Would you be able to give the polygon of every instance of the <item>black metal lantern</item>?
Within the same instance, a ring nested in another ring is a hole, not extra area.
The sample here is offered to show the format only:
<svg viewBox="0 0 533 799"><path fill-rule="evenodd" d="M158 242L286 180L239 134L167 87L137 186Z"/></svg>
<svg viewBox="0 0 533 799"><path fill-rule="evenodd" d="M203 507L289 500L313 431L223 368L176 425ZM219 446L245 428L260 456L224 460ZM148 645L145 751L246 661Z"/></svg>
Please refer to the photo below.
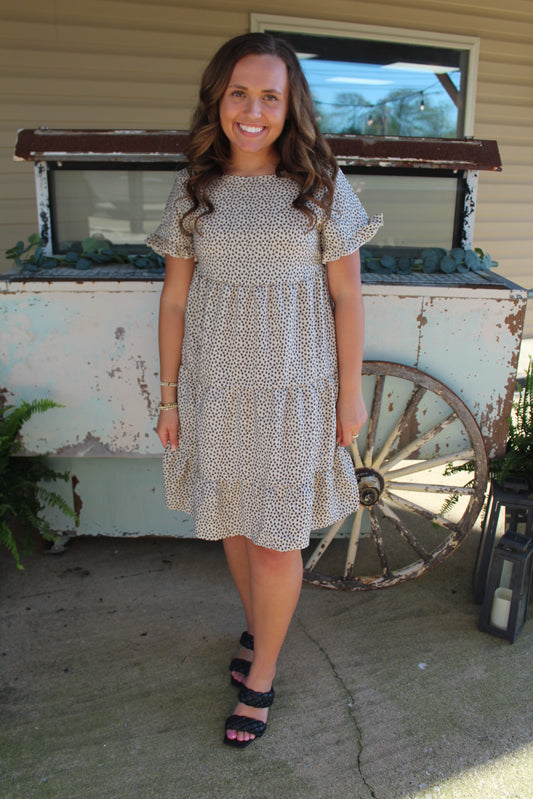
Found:
<svg viewBox="0 0 533 799"><path fill-rule="evenodd" d="M507 531L494 550L485 592L478 629L509 640L513 644L527 619L533 562L533 539L513 531Z"/></svg>
<svg viewBox="0 0 533 799"><path fill-rule="evenodd" d="M505 515L505 530L511 530L530 537L533 527L533 500L528 497L530 491L528 482L522 478L509 477L504 480L503 489L493 480L491 486L478 551L474 574L474 600L477 604L483 602L490 564L494 548L496 535L500 514L503 508Z"/></svg>

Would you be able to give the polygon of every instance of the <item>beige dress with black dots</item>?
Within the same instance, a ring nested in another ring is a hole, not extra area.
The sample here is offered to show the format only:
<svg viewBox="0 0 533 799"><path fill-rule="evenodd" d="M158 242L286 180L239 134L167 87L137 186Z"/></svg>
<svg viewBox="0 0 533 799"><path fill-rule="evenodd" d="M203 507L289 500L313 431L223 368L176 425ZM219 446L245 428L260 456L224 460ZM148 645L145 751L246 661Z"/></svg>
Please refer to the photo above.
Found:
<svg viewBox="0 0 533 799"><path fill-rule="evenodd" d="M350 453L336 445L337 362L333 313L327 286L325 264L353 252L376 233L382 222L379 216L370 220L343 174L339 171L330 220L318 209L319 225L310 231L306 215L291 206L299 190L293 180L270 175L248 177L229 175L219 179L208 189L215 211L199 222L199 232L182 233L178 221L190 205L184 189L187 170L178 172L160 227L146 241L157 253L197 259L187 303L181 366L177 383L181 434L177 452L165 451L163 469L166 500L169 509L185 511L194 518L196 536L213 541L242 533L258 545L280 551L306 548L311 529L324 527L356 510L360 500Z"/></svg>

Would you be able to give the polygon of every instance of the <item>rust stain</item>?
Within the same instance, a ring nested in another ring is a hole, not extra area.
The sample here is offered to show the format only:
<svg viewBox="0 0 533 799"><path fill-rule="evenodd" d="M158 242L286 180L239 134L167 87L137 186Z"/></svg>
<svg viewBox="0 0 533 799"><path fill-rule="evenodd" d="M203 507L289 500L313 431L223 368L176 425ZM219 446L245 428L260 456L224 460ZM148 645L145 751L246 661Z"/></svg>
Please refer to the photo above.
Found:
<svg viewBox="0 0 533 799"><path fill-rule="evenodd" d="M123 340L125 336L125 332L126 332L124 327L118 327L115 331L115 338L118 340Z"/></svg>
<svg viewBox="0 0 533 799"><path fill-rule="evenodd" d="M58 449L55 455L67 457L91 455L92 456L102 456L117 455L108 445L103 443L100 439L88 432L83 441L73 444L67 445Z"/></svg>
<svg viewBox="0 0 533 799"><path fill-rule="evenodd" d="M520 303L523 307L518 309L518 312L514 312L508 315L504 320L510 333L514 335L521 335L522 333L524 317L526 307L526 303L521 299ZM515 301L515 306L519 305L518 301Z"/></svg>
<svg viewBox="0 0 533 799"><path fill-rule="evenodd" d="M508 428L515 383L514 378L509 378L506 389L497 397L496 402L492 402L488 404L480 415L478 421L479 425L482 430L488 456L491 457L501 457L505 452L508 433Z"/></svg>
<svg viewBox="0 0 533 799"><path fill-rule="evenodd" d="M74 474L71 479L73 494L73 503L75 512L79 519L83 504L81 497L76 490L77 487L80 481Z"/></svg>
<svg viewBox="0 0 533 799"><path fill-rule="evenodd" d="M140 374L137 380L138 385L142 395L145 400L150 414L153 410L153 404L151 395L148 388L148 384L146 380L146 362L138 356L138 360L136 362L136 367Z"/></svg>
<svg viewBox="0 0 533 799"><path fill-rule="evenodd" d="M422 327L428 324L428 319L423 310L422 309L420 313L417 317L417 323L418 321L420 327Z"/></svg>

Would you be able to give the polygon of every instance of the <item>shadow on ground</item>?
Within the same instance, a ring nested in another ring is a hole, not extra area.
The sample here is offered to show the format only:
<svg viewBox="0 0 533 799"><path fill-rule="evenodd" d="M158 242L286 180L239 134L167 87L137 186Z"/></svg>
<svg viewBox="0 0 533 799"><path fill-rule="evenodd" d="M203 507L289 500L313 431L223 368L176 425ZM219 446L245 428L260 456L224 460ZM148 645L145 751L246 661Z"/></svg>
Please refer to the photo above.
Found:
<svg viewBox="0 0 533 799"><path fill-rule="evenodd" d="M220 545L175 539L77 539L61 557L36 551L19 574L5 553L0 562L1 594L2 798L7 799L295 799L418 799L438 797L442 799L529 799L533 798L533 624L530 620L514 645L477 631L478 607L471 602L471 577L479 533L475 532L449 560L418 580L390 589L363 593L340 593L304 585L304 591L281 657L276 684L277 696L265 738L242 752L222 747L223 718L232 712L237 691L229 685L228 665L243 625Z"/></svg>

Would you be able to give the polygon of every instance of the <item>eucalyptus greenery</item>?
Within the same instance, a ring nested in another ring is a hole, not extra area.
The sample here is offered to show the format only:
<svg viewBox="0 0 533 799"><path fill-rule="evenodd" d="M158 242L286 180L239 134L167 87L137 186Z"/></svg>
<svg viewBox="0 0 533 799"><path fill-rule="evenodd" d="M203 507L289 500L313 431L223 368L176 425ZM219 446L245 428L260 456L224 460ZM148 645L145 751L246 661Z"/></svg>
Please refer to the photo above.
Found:
<svg viewBox="0 0 533 799"><path fill-rule="evenodd" d="M20 560L20 554L26 554L31 550L32 534L36 529L45 540L53 541L57 538L46 521L39 516L46 506L56 507L67 516L78 522L78 516L59 494L44 487L41 483L61 479L66 481L70 478L68 473L60 473L52 469L46 461L45 456L15 456L22 446L18 435L23 425L36 413L42 413L49 409L61 406L49 399L40 399L29 403L22 401L18 407L6 405L0 408L0 546L7 548L14 557L17 568L23 569Z"/></svg>
<svg viewBox="0 0 533 799"><path fill-rule="evenodd" d="M408 274L415 272L427 274L440 273L451 274L456 272L463 273L488 270L498 266L498 262L492 260L491 256L479 248L473 249L454 248L448 251L443 248L427 248L417 257L395 257L391 255L380 257L375 256L368 250L361 248L361 271L382 274L391 274L395 273Z"/></svg>
<svg viewBox="0 0 533 799"><path fill-rule="evenodd" d="M128 265L139 269L162 273L164 269L164 259L153 251L141 254L132 254L123 249L114 247L110 241L97 234L83 240L81 244L81 251L71 250L60 256L51 256L45 253L42 239L36 233L29 236L27 245L22 241L18 241L16 245L5 251L6 258L14 261L16 265L26 272L36 272L42 269L67 267L82 270L92 269L97 266L112 264Z"/></svg>
<svg viewBox="0 0 533 799"><path fill-rule="evenodd" d="M45 253L43 242L37 234L31 234L26 245L21 240L4 252L7 258L14 261L16 265L26 272L37 272L41 269L68 267L81 270L87 270L99 265L120 264L157 273L164 272L164 258L152 251L140 254L132 254L123 249L114 247L110 241L97 233L81 242L81 250L71 250L60 256L50 256ZM442 273L446 274L471 272L489 270L498 266L498 262L492 260L491 256L479 248L473 249L454 248L448 251L443 248L427 248L417 257L387 255L379 257L363 247L360 251L362 272L379 274Z"/></svg>

